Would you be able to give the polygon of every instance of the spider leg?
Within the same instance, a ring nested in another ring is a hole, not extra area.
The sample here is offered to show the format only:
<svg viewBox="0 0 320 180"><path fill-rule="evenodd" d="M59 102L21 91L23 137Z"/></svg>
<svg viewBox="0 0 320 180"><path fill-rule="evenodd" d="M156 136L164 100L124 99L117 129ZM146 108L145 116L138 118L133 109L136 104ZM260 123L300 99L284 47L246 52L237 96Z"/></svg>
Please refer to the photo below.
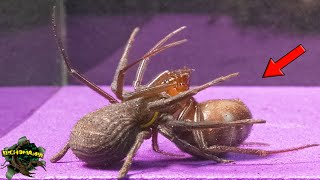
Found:
<svg viewBox="0 0 320 180"><path fill-rule="evenodd" d="M148 58L147 58L140 62L138 69L136 73L135 80L133 82L133 87L136 89L140 87L143 77L145 71L150 59ZM165 43L173 36L187 27L183 26L170 33L158 42L148 53L150 53L155 50L157 49Z"/></svg>
<svg viewBox="0 0 320 180"><path fill-rule="evenodd" d="M61 39L57 34L57 27L55 17L55 7L53 7L52 20L52 28L54 33L54 37L55 37L58 44L59 49L63 59L66 65L67 69L71 75L83 83L96 92L108 100L109 100L110 103L117 103L118 101L116 99L106 92L99 87L97 85L90 81L81 74L76 71L78 70L73 69L71 65L71 62L68 57L64 47Z"/></svg>
<svg viewBox="0 0 320 180"><path fill-rule="evenodd" d="M114 80L111 85L111 88L115 90L119 89L118 90L118 92L116 94L119 99L123 100L127 93L123 94L123 90L124 78L125 72L136 64L142 61L146 58L149 58L169 48L180 44L186 42L186 39L182 39L184 40L176 41L174 42L161 47L151 52L144 55L143 57L136 61L126 66L126 63L124 64L121 61L120 63L114 78ZM120 60L122 61L124 60ZM120 68L120 64L121 66ZM120 88L121 87L123 88Z"/></svg>
<svg viewBox="0 0 320 180"><path fill-rule="evenodd" d="M249 154L262 156L266 156L272 154L276 154L281 153L294 151L303 149L316 146L319 146L320 144L310 144L306 145L297 147L284 149L276 150L262 150L258 149L244 148L229 146L223 146L219 145L207 147L207 148L203 150L208 153L223 153L230 152L244 154Z"/></svg>
<svg viewBox="0 0 320 180"><path fill-rule="evenodd" d="M267 143L257 142L244 142L239 145L241 146L269 146L271 145Z"/></svg>
<svg viewBox="0 0 320 180"><path fill-rule="evenodd" d="M158 153L164 154L165 155L174 156L178 156L182 157L184 155L179 155L173 154L166 152L163 151L159 148L157 139L158 137L158 129L154 128L152 130L152 146L154 151ZM191 109L192 106L194 106L194 100L193 98L189 100L189 101L183 108L179 114L177 120L183 120L186 114L188 114Z"/></svg>
<svg viewBox="0 0 320 180"><path fill-rule="evenodd" d="M285 149L277 150L264 150L247 148L243 148L231 146L216 145L208 147L204 138L203 131L199 130L193 130L193 134L195 139L195 141L200 149L207 153L215 154L222 153L231 152L235 153L250 154L264 156L272 154L282 153L287 152L294 151L311 147L318 146L320 145L318 144L311 144L303 146ZM201 118L199 115L201 112L200 108L196 108L195 119L196 123L203 122L202 120L201 122ZM225 122L220 122L217 124L228 124ZM238 121L233 121L236 122Z"/></svg>
<svg viewBox="0 0 320 180"><path fill-rule="evenodd" d="M196 106L195 104L195 100L194 98L190 98L187 103L183 108L178 115L177 120L179 121L183 121L188 113L190 113L190 111L194 108L191 108Z"/></svg>
<svg viewBox="0 0 320 180"><path fill-rule="evenodd" d="M134 144L127 155L127 156L123 165L119 172L118 178L120 179L125 177L129 170L131 166L133 159L144 140L150 138L150 132L146 131L141 131L137 136Z"/></svg>
<svg viewBox="0 0 320 180"><path fill-rule="evenodd" d="M165 80L169 78L170 74L168 73L171 73L167 70L165 71L164 71L157 75L151 82L146 85L148 87L153 86L159 84L160 84ZM135 88L138 89L136 88L140 89L141 88L140 84L139 87Z"/></svg>
<svg viewBox="0 0 320 180"><path fill-rule="evenodd" d="M127 100L139 97L142 97L154 95L165 91L171 86L175 86L176 85L175 83L169 84L165 84L167 83L162 84L165 80L169 79L171 75L169 71L167 70L166 70L156 76L151 82L146 85L140 86L134 92L130 92L124 95L124 100Z"/></svg>
<svg viewBox="0 0 320 180"><path fill-rule="evenodd" d="M220 152L210 151L204 137L203 131L199 130L194 130L192 131L194 139L197 145L201 151L211 154L218 154L222 152ZM201 114L201 110L199 106L196 106L196 109L194 119L195 122L204 122L201 120L203 120L200 115Z"/></svg>
<svg viewBox="0 0 320 180"><path fill-rule="evenodd" d="M242 120L231 122L226 122L222 123L218 122L205 122L201 121L200 117L200 108L196 105L196 111L194 116L195 118L195 122L179 121L175 120L172 115L164 115L161 117L165 122L164 126L160 126L159 129L160 133L179 146L184 147L188 151L198 156L215 161L221 163L226 163L233 162L232 160L228 160L217 157L215 152L208 150L207 146L203 137L203 134L201 130L196 130L199 128L219 128L223 127L241 125L245 124L262 123L266 122L263 120L254 120L250 119ZM171 129L166 127L188 129L192 130L197 146L191 144L186 141L181 139L174 134Z"/></svg>
<svg viewBox="0 0 320 180"><path fill-rule="evenodd" d="M170 86L175 86L175 84L160 84L160 85L148 87L142 88L135 91L124 94L124 99L125 101L136 98L143 97L149 97L157 95L162 95L159 93L161 93L167 90L167 88L172 87Z"/></svg>
<svg viewBox="0 0 320 180"><path fill-rule="evenodd" d="M127 66L128 67L123 68L120 73L125 73L125 71L126 71L133 66L137 64L147 58L150 58L155 55L167 49L181 44L186 42L188 40L186 39L181 39L183 40L176 41L166 45L160 47L150 52L145 54L143 57Z"/></svg>
<svg viewBox="0 0 320 180"><path fill-rule="evenodd" d="M207 144L204 137L203 132L202 130L194 130L192 131L194 139L200 149L203 149L207 147ZM202 121L203 119L202 120L200 116L201 114L201 110L199 106L196 106L195 111L194 117L194 121L197 123Z"/></svg>
<svg viewBox="0 0 320 180"><path fill-rule="evenodd" d="M196 103L195 105L195 101L192 97L189 101L189 104L183 109L179 115L178 119L176 119L182 121L184 120L186 115L188 114L191 109L192 105L193 106L195 110L194 111L194 117L193 119L196 123L201 121L201 112L200 108ZM201 130L194 130L192 131L196 144L197 142L198 147L202 148L202 146L206 144L206 141L205 143L204 138L200 138L204 135L203 134ZM201 140L201 144L200 142Z"/></svg>
<svg viewBox="0 0 320 180"><path fill-rule="evenodd" d="M198 156L210 160L212 160L219 163L228 163L233 162L232 160L228 160L220 158L212 154L204 152L204 151L197 147L191 144L186 141L179 138L168 128L164 126L159 126L159 132L173 143L178 145Z"/></svg>
<svg viewBox="0 0 320 180"><path fill-rule="evenodd" d="M240 73L234 73L226 76L223 76L215 79L207 83L197 87L183 92L175 96L165 99L158 100L153 102L151 102L148 104L148 108L151 110L159 110L163 108L174 104L179 102L184 99L189 98L201 91L216 84L220 82L222 82L233 77L237 76Z"/></svg>
<svg viewBox="0 0 320 180"><path fill-rule="evenodd" d="M59 151L59 152L50 159L51 162L54 163L58 161L62 158L64 158L62 157L66 154L70 147L68 143Z"/></svg>
<svg viewBox="0 0 320 180"><path fill-rule="evenodd" d="M124 73L121 73L121 70L125 68L127 66L128 60L128 55L133 43L136 36L139 30L139 28L135 28L131 34L129 39L127 43L122 56L119 63L115 73L113 81L111 84L111 89L117 97L117 98L121 100L123 99L122 94L123 96L124 77Z"/></svg>
<svg viewBox="0 0 320 180"><path fill-rule="evenodd" d="M186 121L177 121L173 116L168 114L165 114L161 116L162 120L165 122L164 124L169 127L176 128L181 128L186 130L205 129L210 128L214 128L231 127L240 125L257 124L263 123L267 122L265 120L253 119L245 119L236 121L226 122L206 122L202 121L198 122Z"/></svg>
<svg viewBox="0 0 320 180"><path fill-rule="evenodd" d="M178 157L183 157L184 155L175 154L167 152L160 150L158 143L158 129L154 128L152 128L152 146L154 151L161 154L169 156Z"/></svg>

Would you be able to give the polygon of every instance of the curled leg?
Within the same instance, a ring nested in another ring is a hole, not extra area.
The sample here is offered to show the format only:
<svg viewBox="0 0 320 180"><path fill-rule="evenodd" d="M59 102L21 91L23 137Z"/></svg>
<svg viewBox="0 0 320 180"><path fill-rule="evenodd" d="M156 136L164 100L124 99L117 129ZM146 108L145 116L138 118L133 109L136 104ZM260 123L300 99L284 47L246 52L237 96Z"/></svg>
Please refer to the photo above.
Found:
<svg viewBox="0 0 320 180"><path fill-rule="evenodd" d="M302 146L291 148L276 150L266 150L247 148L243 148L231 146L216 145L208 147L204 138L203 133L201 130L196 130L199 128L213 128L215 123L217 126L214 128L219 128L227 126L243 125L253 123L263 123L263 121L259 122L251 119L235 121L231 122L216 122L218 123L205 122L201 121L200 116L196 116L199 112L198 108L195 114L195 118L196 122L174 121L171 116L165 116L165 118L169 118L169 119L166 124L174 128L177 127L187 129L194 129L193 132L194 138L197 145L203 152L211 154L215 154L231 152L236 153L246 154L250 154L264 156L272 154L282 153L287 152L299 150L311 147L318 146L320 145L318 144L310 144Z"/></svg>
<svg viewBox="0 0 320 180"><path fill-rule="evenodd" d="M210 153L205 152L201 149L191 144L186 141L179 138L168 128L164 126L159 126L159 132L168 139L175 144L181 147L185 147L183 148L186 149L196 155L205 159L212 160L219 163L227 163L234 162L231 160L223 159L216 156Z"/></svg>
<svg viewBox="0 0 320 180"><path fill-rule="evenodd" d="M183 157L184 155L175 154L167 152L165 152L161 150L160 149L158 143L158 129L154 128L152 130L152 146L154 151L161 154L169 156L179 157Z"/></svg>
<svg viewBox="0 0 320 180"><path fill-rule="evenodd" d="M174 156L181 157L184 155L179 155L166 152L165 152L161 150L160 149L158 145L158 129L154 128L152 130L152 145L153 149L155 152L170 156ZM191 99L189 101L184 107L179 114L177 120L184 120L182 119L186 117L185 116L190 110L193 105L194 107L194 101L195 100Z"/></svg>
<svg viewBox="0 0 320 180"><path fill-rule="evenodd" d="M203 149L207 147L207 142L206 142L204 137L203 132L202 130L194 130L192 131L194 139L197 144L197 146L201 149ZM203 122L203 120L201 116L200 117L201 113L201 110L199 106L195 106L197 107L195 109L194 120L196 123Z"/></svg>
<svg viewBox="0 0 320 180"><path fill-rule="evenodd" d="M67 143L60 151L49 160L53 163L54 163L58 161L66 154L70 147L68 143Z"/></svg>
<svg viewBox="0 0 320 180"><path fill-rule="evenodd" d="M129 170L131 166L133 159L144 140L150 137L150 132L146 131L142 131L144 132L140 132L137 136L135 142L133 146L130 150L122 167L120 171L119 172L118 178L120 179L125 177Z"/></svg>

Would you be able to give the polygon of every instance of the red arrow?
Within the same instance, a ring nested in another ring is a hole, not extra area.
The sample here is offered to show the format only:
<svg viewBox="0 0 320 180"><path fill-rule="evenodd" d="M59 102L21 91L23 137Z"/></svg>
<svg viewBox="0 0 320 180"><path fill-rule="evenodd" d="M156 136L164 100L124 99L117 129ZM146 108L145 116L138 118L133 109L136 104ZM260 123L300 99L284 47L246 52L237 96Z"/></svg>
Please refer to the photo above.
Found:
<svg viewBox="0 0 320 180"><path fill-rule="evenodd" d="M263 75L263 78L278 76L284 76L284 73L280 70L282 69L286 66L292 62L304 53L307 51L305 49L301 44L287 54L281 58L275 63L271 57Z"/></svg>

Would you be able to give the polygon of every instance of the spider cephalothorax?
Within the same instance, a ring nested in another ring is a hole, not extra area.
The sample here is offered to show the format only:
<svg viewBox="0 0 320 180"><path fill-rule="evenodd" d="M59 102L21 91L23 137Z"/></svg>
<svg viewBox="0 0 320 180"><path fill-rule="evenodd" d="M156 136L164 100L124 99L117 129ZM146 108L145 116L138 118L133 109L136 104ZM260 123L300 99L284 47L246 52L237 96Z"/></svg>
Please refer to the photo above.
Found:
<svg viewBox="0 0 320 180"><path fill-rule="evenodd" d="M168 78L163 81L162 84L169 84L173 83L176 85L174 86L168 87L166 91L170 96L174 96L180 93L188 90L190 85L190 75L193 70L185 66L181 69L176 70L172 71L169 71L168 76Z"/></svg>

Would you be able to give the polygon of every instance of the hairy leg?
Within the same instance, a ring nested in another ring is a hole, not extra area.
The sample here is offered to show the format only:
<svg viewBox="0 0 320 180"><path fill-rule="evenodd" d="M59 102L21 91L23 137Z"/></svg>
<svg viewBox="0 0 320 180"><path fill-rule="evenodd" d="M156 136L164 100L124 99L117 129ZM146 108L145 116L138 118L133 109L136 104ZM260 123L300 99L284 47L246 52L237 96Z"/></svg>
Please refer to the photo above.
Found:
<svg viewBox="0 0 320 180"><path fill-rule="evenodd" d="M303 149L316 146L319 146L319 144L310 144L302 146L292 148L276 150L262 150L258 149L244 148L228 146L219 146L221 145L207 147L205 150L205 152L210 153L221 153L230 152L244 154L249 154L262 156L266 156L272 154L276 154L281 153L294 151Z"/></svg>
<svg viewBox="0 0 320 180"><path fill-rule="evenodd" d="M62 157L66 154L70 147L68 143L59 151L59 152L50 159L51 162L54 163L58 161L62 158L64 158Z"/></svg>
<svg viewBox="0 0 320 180"><path fill-rule="evenodd" d="M146 58L149 58L169 48L173 47L182 43L186 42L185 38L184 40L176 41L174 42L161 47L151 52L144 55L143 57L127 66L121 66L121 68L117 72L114 79L117 79L117 81L114 81L111 86L113 87L111 88L117 89L115 88L122 89L123 89L124 79L125 72L136 64L142 61ZM123 93L123 91L121 90L121 98L119 93L117 96L119 99L120 97L122 101L123 100L127 98L129 98L130 94L133 94L138 93L138 89L137 92L127 93ZM121 86L122 88L117 88L119 87L118 84L119 84L123 85Z"/></svg>
<svg viewBox="0 0 320 180"><path fill-rule="evenodd" d="M141 131L137 136L135 142L133 146L130 150L122 167L120 171L119 172L118 178L120 179L125 177L129 170L131 166L133 159L144 140L144 139L148 139L150 136L150 132L146 131Z"/></svg>
<svg viewBox="0 0 320 180"><path fill-rule="evenodd" d="M123 95L122 97L123 92L124 80L124 73L121 73L121 70L125 68L127 66L128 60L128 55L133 43L136 36L139 30L139 28L135 28L131 34L129 39L127 43L122 56L120 60L117 68L115 73L113 81L111 85L111 90L114 92L118 99L123 100Z"/></svg>
<svg viewBox="0 0 320 180"><path fill-rule="evenodd" d="M160 117L166 122L165 123L166 126L174 128L181 128L186 130L205 129L210 128L214 128L231 127L240 125L257 124L265 123L267 121L256 119L258 120L252 119L246 119L237 121L227 122L202 122L204 121L198 122L182 121L178 121L171 115L166 114Z"/></svg>
<svg viewBox="0 0 320 180"><path fill-rule="evenodd" d="M184 155L175 154L167 152L160 150L158 143L158 129L154 128L152 130L152 146L154 151L161 154L169 156L178 157L183 157Z"/></svg>
<svg viewBox="0 0 320 180"><path fill-rule="evenodd" d="M137 71L136 74L135 80L133 81L133 85L136 90L139 86L140 87L143 77L145 71L150 59L148 58L146 58L142 61L141 61ZM170 33L158 42L154 47L150 49L148 53L150 53L155 50L162 46L165 43L173 36L187 27L183 26Z"/></svg>
<svg viewBox="0 0 320 180"><path fill-rule="evenodd" d="M59 49L67 68L70 74L77 79L99 94L105 98L111 103L116 103L118 102L116 99L106 92L99 87L97 85L90 81L81 74L76 71L78 70L73 69L71 65L71 62L68 57L62 42L60 38L57 34L57 28L55 20L55 7L53 8L52 21L52 28L54 33L54 37L55 37L58 44Z"/></svg>
<svg viewBox="0 0 320 180"><path fill-rule="evenodd" d="M271 145L267 143L257 142L242 142L244 143L240 144L240 146L269 146Z"/></svg>
<svg viewBox="0 0 320 180"><path fill-rule="evenodd" d="M174 86L176 85L174 84L162 84L155 86L147 87L140 89L136 90L136 91L125 94L124 95L124 99L125 101L136 98L143 97L149 97L154 96L161 95L161 93L166 91L169 87Z"/></svg>
<svg viewBox="0 0 320 180"><path fill-rule="evenodd" d="M174 104L181 101L182 100L188 98L190 98L195 95L199 92L220 82L222 82L238 75L240 73L234 73L232 74L228 74L230 75L220 77L209 82L200 86L194 88L181 93L177 95L166 99L162 99L157 101L152 102L148 104L148 108L151 110L159 110L166 107Z"/></svg>
<svg viewBox="0 0 320 180"><path fill-rule="evenodd" d="M287 152L299 150L311 147L318 146L320 145L318 144L311 144L303 146L285 149L277 150L264 150L248 148L243 148L231 146L224 146L220 145L208 146L204 138L203 131L199 130L193 130L193 133L195 141L200 149L207 153L214 154L225 153L229 152L246 154L250 154L264 156L272 154L282 153ZM195 117L195 121L196 123L203 122L201 118L198 114L200 114L201 113L199 108L196 109ZM224 122L222 122L218 124L227 124ZM205 122L203 123L207 123L209 122ZM233 121L236 122L238 121Z"/></svg>
<svg viewBox="0 0 320 180"><path fill-rule="evenodd" d="M186 141L179 138L168 128L164 126L159 126L159 132L168 139L172 142L182 147L184 147L184 149L186 149L190 152L197 155L197 156L202 157L209 160L212 160L219 163L228 163L233 162L233 161L220 158L212 154L204 152L204 151L197 147L193 145L192 145Z"/></svg>

